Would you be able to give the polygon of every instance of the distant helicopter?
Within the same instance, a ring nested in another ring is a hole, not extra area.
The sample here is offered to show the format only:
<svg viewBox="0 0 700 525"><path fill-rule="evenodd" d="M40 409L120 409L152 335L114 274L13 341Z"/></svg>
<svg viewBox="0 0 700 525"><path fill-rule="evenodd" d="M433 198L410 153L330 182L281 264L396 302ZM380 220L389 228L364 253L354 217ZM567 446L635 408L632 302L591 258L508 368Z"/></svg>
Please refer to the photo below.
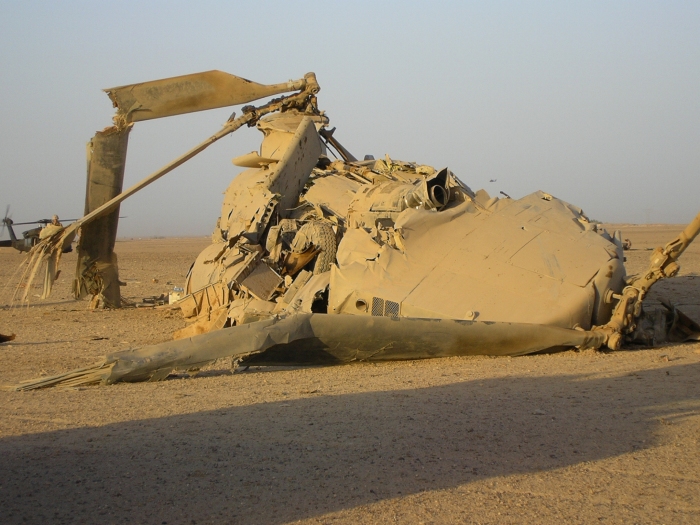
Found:
<svg viewBox="0 0 700 525"><path fill-rule="evenodd" d="M8 216L9 206L8 207L5 216L2 220L3 225L0 234L1 236L6 226L11 240L0 240L0 247L11 247L21 252L28 252L39 241L41 230L47 225L52 223L52 219L42 219L35 221L16 223ZM38 224L43 225L22 232L22 238L17 238L13 226L23 225ZM63 251L63 253L72 252L72 245L69 244ZM77 219L69 219L65 222L71 222Z"/></svg>

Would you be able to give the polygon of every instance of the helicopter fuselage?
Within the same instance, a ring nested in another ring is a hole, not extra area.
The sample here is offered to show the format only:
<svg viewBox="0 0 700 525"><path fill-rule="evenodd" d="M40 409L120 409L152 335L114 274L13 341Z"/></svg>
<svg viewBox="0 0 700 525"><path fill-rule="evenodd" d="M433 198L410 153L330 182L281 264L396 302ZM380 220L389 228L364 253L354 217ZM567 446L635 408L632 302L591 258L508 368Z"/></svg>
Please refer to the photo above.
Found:
<svg viewBox="0 0 700 525"><path fill-rule="evenodd" d="M8 232L10 236L10 240L4 240L0 241L0 247L11 247L21 252L29 252L33 246L37 244L40 238L40 233L43 228L39 227L32 228L23 232L21 238L18 239L13 229L13 221L6 217L3 221L4 225L8 228ZM72 251L72 247L70 245L68 249L63 252L67 252Z"/></svg>

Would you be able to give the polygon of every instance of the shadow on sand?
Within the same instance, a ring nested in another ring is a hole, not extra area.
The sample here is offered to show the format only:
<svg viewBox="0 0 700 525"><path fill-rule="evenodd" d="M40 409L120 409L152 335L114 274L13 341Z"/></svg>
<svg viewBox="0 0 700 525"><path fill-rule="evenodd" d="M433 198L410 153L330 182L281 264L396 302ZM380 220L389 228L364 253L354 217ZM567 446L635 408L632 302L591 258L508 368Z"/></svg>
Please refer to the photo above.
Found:
<svg viewBox="0 0 700 525"><path fill-rule="evenodd" d="M102 426L25 435L0 440L0 469L3 475L0 499L4 522L101 523L283 523L428 490L450 488L488 477L545 471L608 458L654 446L659 425L700 413L700 364L688 364L609 378L574 376L501 378L458 382L444 386L342 395L325 395ZM662 385L652 393L647 387Z"/></svg>

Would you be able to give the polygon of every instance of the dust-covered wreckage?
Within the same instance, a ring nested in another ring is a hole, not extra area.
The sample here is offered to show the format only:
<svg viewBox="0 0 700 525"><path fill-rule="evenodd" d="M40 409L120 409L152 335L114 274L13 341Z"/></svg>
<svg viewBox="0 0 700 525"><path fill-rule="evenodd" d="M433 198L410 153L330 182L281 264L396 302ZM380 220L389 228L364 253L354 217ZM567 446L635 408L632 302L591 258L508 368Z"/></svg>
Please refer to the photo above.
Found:
<svg viewBox="0 0 700 525"><path fill-rule="evenodd" d="M191 324L175 334L175 341L111 354L92 367L23 383L19 388L165 379L172 371L193 371L215 359L232 356L239 363L274 364L331 363L470 355L517 355L568 347L617 349L626 341L698 338L700 327L672 306L646 313L641 304L654 282L678 273L678 258L700 230L700 214L673 241L652 253L649 269L639 276L626 275L621 232L609 233L591 222L580 209L539 190L521 199L491 197L485 190L473 191L449 170L389 158L358 160L338 142L317 102L318 84L313 73L285 84L264 85L215 71L106 89L117 110L114 126L96 134L88 147L88 187L84 217L32 248L25 278L33 279L40 264L46 263L44 296L49 294L62 250L82 228L73 290L76 297L91 296L93 306L120 307L118 264L113 252L120 202L162 176L224 136L243 126L257 126L264 136L259 150L232 159L234 164L245 168L228 186L210 245L200 253L186 276L185 295L177 304ZM233 115L220 131L131 188L121 191L128 138L133 122L249 102L281 93L290 93L259 106L244 106L240 117Z"/></svg>

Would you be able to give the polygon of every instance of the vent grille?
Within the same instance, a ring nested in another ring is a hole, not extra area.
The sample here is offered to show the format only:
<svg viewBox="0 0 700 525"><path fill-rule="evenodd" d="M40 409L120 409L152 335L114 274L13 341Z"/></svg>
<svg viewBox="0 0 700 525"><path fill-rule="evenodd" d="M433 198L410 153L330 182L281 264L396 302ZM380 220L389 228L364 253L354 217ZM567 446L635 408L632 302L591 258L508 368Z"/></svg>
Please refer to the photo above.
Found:
<svg viewBox="0 0 700 525"><path fill-rule="evenodd" d="M396 302L391 301L387 300L385 303L385 310L384 315L388 317L398 317L399 311L399 304Z"/></svg>
<svg viewBox="0 0 700 525"><path fill-rule="evenodd" d="M375 297L372 299L372 303L371 316L383 316L395 318L399 317L399 303L392 301L386 300L379 298Z"/></svg>

